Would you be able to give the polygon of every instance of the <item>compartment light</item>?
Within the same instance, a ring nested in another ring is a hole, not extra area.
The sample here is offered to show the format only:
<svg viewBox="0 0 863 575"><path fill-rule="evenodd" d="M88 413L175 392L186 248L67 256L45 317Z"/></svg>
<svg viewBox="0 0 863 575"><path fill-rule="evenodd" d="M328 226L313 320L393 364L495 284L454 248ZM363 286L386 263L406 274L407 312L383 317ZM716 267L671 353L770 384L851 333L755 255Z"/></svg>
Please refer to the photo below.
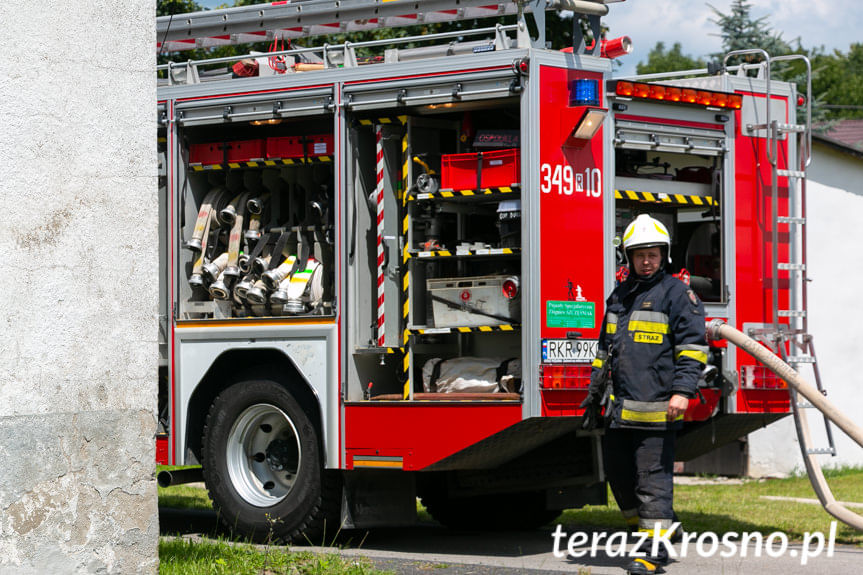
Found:
<svg viewBox="0 0 863 575"><path fill-rule="evenodd" d="M271 125L276 125L281 123L283 119L277 118L271 118L273 119L259 120L254 120L249 123L254 126Z"/></svg>
<svg viewBox="0 0 863 575"><path fill-rule="evenodd" d="M564 143L564 146L577 148L581 148L590 140L591 140L601 127L606 116L609 110L602 108L585 106L570 135Z"/></svg>
<svg viewBox="0 0 863 575"><path fill-rule="evenodd" d="M619 80L615 82L612 91L615 96L626 98L633 98L686 103L720 108L735 109L742 109L742 96L738 94L698 89L676 86Z"/></svg>

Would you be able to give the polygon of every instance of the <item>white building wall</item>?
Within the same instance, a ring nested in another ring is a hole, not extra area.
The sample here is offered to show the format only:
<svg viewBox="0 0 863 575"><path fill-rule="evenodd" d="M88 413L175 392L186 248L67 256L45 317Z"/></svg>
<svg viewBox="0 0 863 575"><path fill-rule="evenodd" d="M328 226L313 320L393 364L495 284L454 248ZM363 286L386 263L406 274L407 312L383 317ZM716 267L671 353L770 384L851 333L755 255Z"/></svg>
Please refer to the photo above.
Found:
<svg viewBox="0 0 863 575"><path fill-rule="evenodd" d="M856 194L809 180L807 196L808 255L809 295L809 331L813 335L823 384L828 393L827 397L854 421L863 422L863 339L856 336L863 321L863 260L860 255L861 248L856 240L863 224L863 162L843 160L830 156L818 155L813 160L813 168L817 163L821 176L853 186L860 184ZM749 435L750 474L754 476L781 475L794 471L804 472L792 417L788 418ZM818 456L824 466L863 465L863 449L834 426L833 430L838 453L836 457ZM817 410L808 410L809 421L815 447L827 446L822 417ZM801 372L807 380L814 384L811 368L801 366Z"/></svg>
<svg viewBox="0 0 863 575"><path fill-rule="evenodd" d="M0 3L0 118L0 254L0 324L4 340L0 348L0 573L155 573L157 569L158 517L153 473L157 367L157 231L155 125L155 5L152 1L46 0L40 3L16 1Z"/></svg>

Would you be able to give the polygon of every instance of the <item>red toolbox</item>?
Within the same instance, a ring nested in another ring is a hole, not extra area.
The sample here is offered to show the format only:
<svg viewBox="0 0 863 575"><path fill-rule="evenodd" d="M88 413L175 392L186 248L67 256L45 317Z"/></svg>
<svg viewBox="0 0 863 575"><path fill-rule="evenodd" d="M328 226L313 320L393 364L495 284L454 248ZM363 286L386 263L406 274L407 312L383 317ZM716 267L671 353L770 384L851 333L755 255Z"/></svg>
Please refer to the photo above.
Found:
<svg viewBox="0 0 863 575"><path fill-rule="evenodd" d="M226 143L227 151L227 158L228 162L240 162L263 159L265 157L266 139L256 139L254 140L233 141Z"/></svg>
<svg viewBox="0 0 863 575"><path fill-rule="evenodd" d="M210 142L212 143L190 144L190 163L195 164L209 165L214 164L220 164L224 162L223 144L220 142Z"/></svg>
<svg viewBox="0 0 863 575"><path fill-rule="evenodd" d="M442 165L441 174L441 188L454 190L500 187L506 187L520 182L520 152L518 148L504 150L472 153L442 155L441 160Z"/></svg>
<svg viewBox="0 0 863 575"><path fill-rule="evenodd" d="M334 137L330 134L323 134L319 135L314 135L306 137L306 149L308 157L327 156L333 155L334 151Z"/></svg>
<svg viewBox="0 0 863 575"><path fill-rule="evenodd" d="M266 157L270 158L287 159L300 158L304 157L304 153L303 138L299 136L287 136L285 137L271 137L266 139Z"/></svg>

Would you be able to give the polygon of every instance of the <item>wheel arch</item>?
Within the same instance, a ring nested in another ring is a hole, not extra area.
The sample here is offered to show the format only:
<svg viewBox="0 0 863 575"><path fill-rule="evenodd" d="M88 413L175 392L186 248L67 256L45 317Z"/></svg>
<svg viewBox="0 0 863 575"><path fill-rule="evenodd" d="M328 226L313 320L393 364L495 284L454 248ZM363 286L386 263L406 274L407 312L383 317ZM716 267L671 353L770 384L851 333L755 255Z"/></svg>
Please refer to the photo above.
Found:
<svg viewBox="0 0 863 575"><path fill-rule="evenodd" d="M198 461L201 461L202 437L207 415L214 399L225 389L234 384L245 380L268 379L279 383L289 391L315 426L318 432L319 446L325 467L327 456L325 431L321 401L315 389L288 355L278 348L260 348L258 349L237 349L227 350L219 355L208 369L194 390L187 405L185 442L186 448L192 452Z"/></svg>

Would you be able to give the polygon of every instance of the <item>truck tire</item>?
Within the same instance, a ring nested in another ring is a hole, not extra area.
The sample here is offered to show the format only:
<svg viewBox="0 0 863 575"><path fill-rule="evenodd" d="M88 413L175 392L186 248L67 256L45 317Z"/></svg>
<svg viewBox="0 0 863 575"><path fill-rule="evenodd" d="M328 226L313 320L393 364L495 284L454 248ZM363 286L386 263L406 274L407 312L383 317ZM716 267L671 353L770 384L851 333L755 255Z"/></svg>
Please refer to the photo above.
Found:
<svg viewBox="0 0 863 575"><path fill-rule="evenodd" d="M324 470L318 431L300 405L283 385L271 380L255 380L237 383L223 390L214 400L209 411L203 433L202 462L204 480L214 507L223 525L232 533L254 541L303 542L321 543L327 529L334 533L337 529L341 494L338 472Z"/></svg>
<svg viewBox="0 0 863 575"><path fill-rule="evenodd" d="M532 530L549 523L560 515L561 510L550 510L545 508L545 493L540 491L509 494L502 494L448 498L443 490L435 490L422 495L421 500L431 516L444 526L457 529L501 530Z"/></svg>

